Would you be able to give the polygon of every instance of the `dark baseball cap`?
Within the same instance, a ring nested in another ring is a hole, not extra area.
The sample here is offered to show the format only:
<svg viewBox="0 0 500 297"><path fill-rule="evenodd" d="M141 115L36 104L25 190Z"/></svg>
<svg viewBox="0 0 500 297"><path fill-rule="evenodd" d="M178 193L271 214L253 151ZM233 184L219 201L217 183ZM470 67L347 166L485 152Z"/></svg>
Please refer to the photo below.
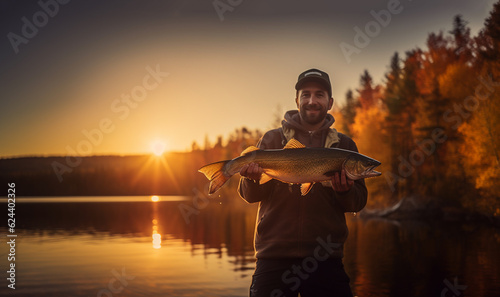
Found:
<svg viewBox="0 0 500 297"><path fill-rule="evenodd" d="M320 70L316 69L310 69L303 72L299 75L298 80L295 86L296 91L297 90L301 90L300 89L304 83L312 81L317 82L323 85L326 89L327 90L330 97L332 96L332 89L330 81L329 76L328 74Z"/></svg>

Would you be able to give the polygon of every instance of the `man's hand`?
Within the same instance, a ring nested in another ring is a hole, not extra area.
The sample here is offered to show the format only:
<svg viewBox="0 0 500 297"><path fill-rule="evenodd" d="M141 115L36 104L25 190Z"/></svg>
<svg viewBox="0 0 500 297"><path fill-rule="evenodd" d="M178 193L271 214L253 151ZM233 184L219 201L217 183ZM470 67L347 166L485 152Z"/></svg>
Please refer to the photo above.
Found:
<svg viewBox="0 0 500 297"><path fill-rule="evenodd" d="M343 168L339 175L338 171L332 176L331 183L334 190L334 191L339 192L345 192L349 191L352 187L354 183L354 181L350 179L346 176L345 171Z"/></svg>
<svg viewBox="0 0 500 297"><path fill-rule="evenodd" d="M242 169L240 171L240 175L253 180L255 181L259 181L263 172L263 169L256 163L251 163L242 167Z"/></svg>

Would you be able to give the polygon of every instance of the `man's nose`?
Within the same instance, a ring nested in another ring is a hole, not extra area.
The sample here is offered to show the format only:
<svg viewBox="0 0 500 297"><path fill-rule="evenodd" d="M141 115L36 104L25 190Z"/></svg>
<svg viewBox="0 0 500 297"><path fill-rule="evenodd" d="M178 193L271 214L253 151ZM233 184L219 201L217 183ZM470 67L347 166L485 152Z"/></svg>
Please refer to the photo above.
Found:
<svg viewBox="0 0 500 297"><path fill-rule="evenodd" d="M316 103L316 101L314 96L312 96L308 98L307 103L309 105L317 104Z"/></svg>

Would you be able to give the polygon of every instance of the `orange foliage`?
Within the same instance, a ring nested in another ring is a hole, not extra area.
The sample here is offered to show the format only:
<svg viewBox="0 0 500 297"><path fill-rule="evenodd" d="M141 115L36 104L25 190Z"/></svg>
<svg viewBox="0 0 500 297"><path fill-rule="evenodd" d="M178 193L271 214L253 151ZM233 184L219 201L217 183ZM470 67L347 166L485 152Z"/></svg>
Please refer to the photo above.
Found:
<svg viewBox="0 0 500 297"><path fill-rule="evenodd" d="M500 214L500 202L498 199L500 191L500 140L498 136L500 133L500 87L497 92L492 94L488 100L480 105L477 110L472 113L471 120L462 124L458 130L465 135L463 143L460 146L460 152L463 156L464 164L468 178L472 179L475 186L485 197L477 200L477 198L466 201L467 205L475 206L483 210L485 209L491 212Z"/></svg>
<svg viewBox="0 0 500 297"><path fill-rule="evenodd" d="M359 108L356 115L355 122L352 127L353 137L360 153L369 156L378 160L383 164L377 169L382 172L390 170L390 153L389 144L384 139L384 122L387 112L374 106L367 109ZM384 198L390 195L389 187L384 178L374 178L372 179L367 179L366 182L369 189L370 197L368 207L388 206Z"/></svg>
<svg viewBox="0 0 500 297"><path fill-rule="evenodd" d="M354 109L352 102L342 107L344 114L352 115L348 127L361 153L375 158L382 162L381 171L395 174L390 192L386 179L366 179L371 197L367 206L386 206L404 195L426 195L440 200L444 205L461 206L469 210L482 212L491 215L500 215L500 124L500 37L499 33L500 15L500 0L495 5L481 32L474 39L470 35L470 30L461 16L455 16L452 30L448 36L442 32L429 34L425 50L417 49L407 52L406 59L401 62L397 52L391 60L390 71L384 76L387 80L383 86L375 85L366 69L361 76L357 98L349 98L354 102L361 103ZM408 169L404 175L399 172L404 160ZM433 138L437 131L445 137L438 140ZM486 90L488 98L484 98Z"/></svg>

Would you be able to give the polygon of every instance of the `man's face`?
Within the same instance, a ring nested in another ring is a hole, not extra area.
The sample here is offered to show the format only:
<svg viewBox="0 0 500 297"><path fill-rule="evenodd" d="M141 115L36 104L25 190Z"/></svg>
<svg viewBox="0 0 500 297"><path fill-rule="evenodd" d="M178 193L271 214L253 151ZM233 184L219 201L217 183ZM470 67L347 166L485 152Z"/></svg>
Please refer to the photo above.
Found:
<svg viewBox="0 0 500 297"><path fill-rule="evenodd" d="M302 86L297 95L296 101L300 116L302 120L310 125L316 125L322 122L325 118L327 114L328 110L330 110L333 104L333 98L329 97L328 92L322 85L316 82L305 82Z"/></svg>

